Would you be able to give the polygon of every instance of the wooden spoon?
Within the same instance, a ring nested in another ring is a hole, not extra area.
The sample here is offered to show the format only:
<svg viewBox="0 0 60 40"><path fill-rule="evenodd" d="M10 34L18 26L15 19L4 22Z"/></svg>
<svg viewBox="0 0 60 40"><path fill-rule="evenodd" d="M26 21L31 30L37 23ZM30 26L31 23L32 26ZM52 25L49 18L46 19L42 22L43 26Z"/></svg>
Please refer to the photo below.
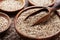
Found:
<svg viewBox="0 0 60 40"><path fill-rule="evenodd" d="M50 17L52 12L60 8L60 0L56 0L55 5L54 3L53 7L49 8L46 9L49 10L49 13L43 17L37 20L32 26L40 23L43 22L47 21ZM60 15L59 14L59 16L60 16Z"/></svg>

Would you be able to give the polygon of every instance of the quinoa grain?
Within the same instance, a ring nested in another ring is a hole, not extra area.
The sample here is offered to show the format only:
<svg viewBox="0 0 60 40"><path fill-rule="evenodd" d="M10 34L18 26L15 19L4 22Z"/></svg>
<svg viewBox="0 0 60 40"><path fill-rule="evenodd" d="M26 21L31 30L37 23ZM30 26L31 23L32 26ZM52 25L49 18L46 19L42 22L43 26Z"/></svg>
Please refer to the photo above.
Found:
<svg viewBox="0 0 60 40"><path fill-rule="evenodd" d="M0 8L3 10L10 11L15 11L20 9L22 5L20 1L16 1L12 0L13 1L9 0L11 1L8 0L4 0L6 1L2 1L0 4Z"/></svg>
<svg viewBox="0 0 60 40"><path fill-rule="evenodd" d="M1 16L0 17L0 32L4 31L7 27L8 21L7 19Z"/></svg>
<svg viewBox="0 0 60 40"><path fill-rule="evenodd" d="M55 0L30 0L38 6L47 6L51 5L54 1Z"/></svg>

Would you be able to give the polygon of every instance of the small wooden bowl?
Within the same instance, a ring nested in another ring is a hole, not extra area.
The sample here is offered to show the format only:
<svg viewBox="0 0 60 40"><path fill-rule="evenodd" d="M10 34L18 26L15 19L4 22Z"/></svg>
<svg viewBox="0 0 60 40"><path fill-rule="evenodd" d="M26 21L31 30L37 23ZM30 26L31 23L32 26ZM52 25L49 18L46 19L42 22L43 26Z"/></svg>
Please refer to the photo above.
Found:
<svg viewBox="0 0 60 40"><path fill-rule="evenodd" d="M0 16L1 16L7 19L8 21L7 27L2 31L0 33L1 33L7 30L9 27L11 23L11 19L10 18L7 14L0 12ZM4 27L5 27L5 26L4 25Z"/></svg>
<svg viewBox="0 0 60 40"><path fill-rule="evenodd" d="M31 0L28 0L30 4L36 6L41 6L36 4L38 4L38 2L36 3ZM52 3L49 5L44 6L43 4L44 7L49 6L49 7L54 5L55 0L52 0ZM36 0L36 1L37 1L38 0Z"/></svg>
<svg viewBox="0 0 60 40"><path fill-rule="evenodd" d="M55 34L44 38L43 36L43 38L39 38L33 37L26 35L18 30L17 25L16 27L18 17L20 16L22 12L24 12L29 9L36 8L45 8L45 7L33 6L29 7L28 7L19 12L16 16L14 21L14 25L16 30L19 35L26 39L26 38L34 40L48 40L55 39L57 36L58 38L58 36L60 32L58 32Z"/></svg>
<svg viewBox="0 0 60 40"><path fill-rule="evenodd" d="M8 8L7 10L1 9L1 6L0 9L2 12L13 12L20 11L23 7L24 9L25 4L25 0L14 0L17 1L21 2L21 6L22 4L21 8L17 9L18 10L8 11ZM0 1L0 3L4 1L5 0L1 0L3 1ZM8 6L8 5L7 4L7 6ZM17 5L16 4L16 6L17 6Z"/></svg>

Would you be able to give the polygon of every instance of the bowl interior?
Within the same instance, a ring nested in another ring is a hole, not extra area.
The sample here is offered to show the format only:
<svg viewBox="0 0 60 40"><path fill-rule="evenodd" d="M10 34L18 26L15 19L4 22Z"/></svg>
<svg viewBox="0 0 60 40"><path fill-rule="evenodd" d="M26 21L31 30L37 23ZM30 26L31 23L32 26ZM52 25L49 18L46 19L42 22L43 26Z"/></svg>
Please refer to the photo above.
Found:
<svg viewBox="0 0 60 40"><path fill-rule="evenodd" d="M11 23L11 20L8 15L4 14L5 13L0 12L0 16L1 16L8 20L7 28L2 31L3 32L8 29Z"/></svg>
<svg viewBox="0 0 60 40"><path fill-rule="evenodd" d="M34 2L33 0L29 0L29 1L32 5L35 5L35 6L40 6L40 4L38 4L39 1L35 0ZM55 0L51 0L51 4L48 5L46 6L52 6L54 4ZM45 6L44 4L43 6ZM36 2L37 1L37 2Z"/></svg>
<svg viewBox="0 0 60 40"><path fill-rule="evenodd" d="M11 10L7 10L1 9L3 11L9 11L7 12L17 11L21 9L25 6L25 0L13 0L15 1L19 1L21 5L20 4L21 7L19 9L10 11ZM3 0L1 1L0 2L0 3L4 1L5 1L7 0ZM11 0L8 0L9 1ZM7 6L8 6L8 5L7 4ZM2 7L3 7L3 6L2 5ZM1 8L1 7L0 6L0 8Z"/></svg>

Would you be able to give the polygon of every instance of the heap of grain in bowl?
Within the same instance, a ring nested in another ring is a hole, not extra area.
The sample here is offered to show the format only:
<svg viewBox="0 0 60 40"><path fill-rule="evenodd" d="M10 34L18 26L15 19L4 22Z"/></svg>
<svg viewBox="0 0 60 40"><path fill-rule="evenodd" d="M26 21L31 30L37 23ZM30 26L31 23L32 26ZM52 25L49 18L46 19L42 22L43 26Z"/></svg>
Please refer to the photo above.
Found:
<svg viewBox="0 0 60 40"><path fill-rule="evenodd" d="M0 16L0 32L5 31L3 30L7 29L8 20L4 17L2 16Z"/></svg>
<svg viewBox="0 0 60 40"><path fill-rule="evenodd" d="M60 21L59 17L55 14L54 13L52 17L51 15L51 17L47 22L41 23L37 25L31 26L36 20L37 22L37 18L38 19L48 14L47 13L47 12L44 11L39 13L35 15L30 17L25 21L24 20L28 15L38 10L40 10L36 8L34 9L30 9L26 11L21 13L21 14L18 18L17 20L16 27L20 34L22 31L23 35L25 35L36 38L45 38L55 35L53 34L58 34L56 33L60 32Z"/></svg>
<svg viewBox="0 0 60 40"><path fill-rule="evenodd" d="M51 4L55 1L53 0L30 0L32 4L36 5L37 6L48 6L53 5Z"/></svg>
<svg viewBox="0 0 60 40"><path fill-rule="evenodd" d="M10 1L12 0L8 1L10 0L4 0L6 1L2 1L0 4L0 9L7 11L14 11L19 10L22 6L21 2L19 1L12 1L14 0Z"/></svg>

